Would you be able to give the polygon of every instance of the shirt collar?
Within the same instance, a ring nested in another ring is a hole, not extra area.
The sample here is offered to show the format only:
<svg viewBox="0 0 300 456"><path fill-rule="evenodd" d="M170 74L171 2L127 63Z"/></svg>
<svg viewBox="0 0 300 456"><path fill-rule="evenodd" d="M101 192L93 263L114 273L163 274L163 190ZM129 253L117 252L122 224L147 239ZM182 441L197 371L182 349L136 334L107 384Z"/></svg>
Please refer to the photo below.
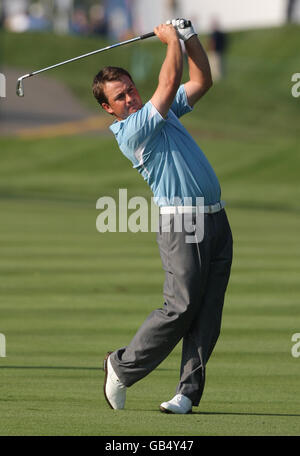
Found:
<svg viewBox="0 0 300 456"><path fill-rule="evenodd" d="M112 134L117 135L122 127L124 122L131 116L132 116L137 113L133 113L125 119L120 121L116 120L109 126L109 129L114 133ZM142 107L146 106L145 105L144 103Z"/></svg>
<svg viewBox="0 0 300 456"><path fill-rule="evenodd" d="M121 127L121 125L122 121L115 120L109 127L110 130L112 131L114 135L118 134Z"/></svg>

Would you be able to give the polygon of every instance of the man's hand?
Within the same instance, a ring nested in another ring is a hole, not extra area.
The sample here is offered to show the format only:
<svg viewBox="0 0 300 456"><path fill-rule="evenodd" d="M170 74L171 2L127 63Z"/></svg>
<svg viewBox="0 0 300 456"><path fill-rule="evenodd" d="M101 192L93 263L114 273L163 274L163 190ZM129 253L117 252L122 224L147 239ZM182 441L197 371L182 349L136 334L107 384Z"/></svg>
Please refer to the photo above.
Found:
<svg viewBox="0 0 300 456"><path fill-rule="evenodd" d="M175 28L180 39L181 39L185 42L194 35L196 35L196 33L190 21L186 21L188 20L181 18L177 19L168 20L165 24L172 24L174 28ZM186 24L191 24L187 26Z"/></svg>
<svg viewBox="0 0 300 456"><path fill-rule="evenodd" d="M178 41L178 36L175 27L171 24L162 24L154 28L154 32L160 40L162 42L165 44L169 44L173 41Z"/></svg>

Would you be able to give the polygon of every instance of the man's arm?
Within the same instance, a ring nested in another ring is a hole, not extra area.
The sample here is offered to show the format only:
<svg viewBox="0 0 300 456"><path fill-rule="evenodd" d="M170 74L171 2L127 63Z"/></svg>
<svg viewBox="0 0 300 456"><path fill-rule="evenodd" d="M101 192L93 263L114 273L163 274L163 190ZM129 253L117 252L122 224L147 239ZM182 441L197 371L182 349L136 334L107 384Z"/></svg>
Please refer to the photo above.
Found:
<svg viewBox="0 0 300 456"><path fill-rule="evenodd" d="M185 42L185 46L188 57L188 61L189 73L190 80L184 84L188 100L189 105L192 106L207 92L212 85L212 80L210 67L208 59L206 54L196 34L192 36L192 37Z"/></svg>
<svg viewBox="0 0 300 456"><path fill-rule="evenodd" d="M165 118L171 106L178 89L181 82L183 66L182 51L178 35L174 27L171 25L162 24L154 29L154 32L163 43L167 44L167 51L165 59L160 70L158 86L150 101L155 107L161 115Z"/></svg>

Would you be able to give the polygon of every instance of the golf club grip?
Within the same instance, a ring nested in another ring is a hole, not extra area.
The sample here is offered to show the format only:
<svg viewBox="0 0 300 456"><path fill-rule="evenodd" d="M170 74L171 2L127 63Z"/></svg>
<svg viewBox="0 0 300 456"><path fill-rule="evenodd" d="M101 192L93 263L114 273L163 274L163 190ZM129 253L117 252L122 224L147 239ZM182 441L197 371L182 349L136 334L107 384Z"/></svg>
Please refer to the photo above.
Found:
<svg viewBox="0 0 300 456"><path fill-rule="evenodd" d="M155 33L153 32L149 32L151 33L144 34L140 36L140 38L141 40L149 38L155 36Z"/></svg>
<svg viewBox="0 0 300 456"><path fill-rule="evenodd" d="M155 36L155 33L153 32L151 32L140 36L140 38L141 40L149 38ZM191 21L189 20L185 20L184 24L184 28L186 28L191 26Z"/></svg>

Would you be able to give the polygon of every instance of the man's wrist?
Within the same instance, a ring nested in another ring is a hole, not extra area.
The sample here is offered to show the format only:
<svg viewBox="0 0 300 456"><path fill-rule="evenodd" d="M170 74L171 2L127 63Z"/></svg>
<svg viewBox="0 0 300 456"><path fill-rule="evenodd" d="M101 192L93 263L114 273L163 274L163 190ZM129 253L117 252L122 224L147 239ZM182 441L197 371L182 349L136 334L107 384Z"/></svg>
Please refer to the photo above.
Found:
<svg viewBox="0 0 300 456"><path fill-rule="evenodd" d="M193 31L189 36L185 37L184 41L185 45L188 41L189 43L192 38L197 39L198 39L198 37L197 33Z"/></svg>
<svg viewBox="0 0 300 456"><path fill-rule="evenodd" d="M185 41L184 42L185 46L193 46L195 44L201 43L200 42L199 38L197 34L194 34Z"/></svg>
<svg viewBox="0 0 300 456"><path fill-rule="evenodd" d="M196 35L196 33L191 22L191 21L182 18L179 18L175 19L169 20L165 23L170 24L172 24L176 30L179 37L179 38L185 42L189 40L192 36Z"/></svg>
<svg viewBox="0 0 300 456"><path fill-rule="evenodd" d="M177 36L173 38L170 38L166 43L167 46L174 48L180 47L181 49L180 42L180 41L178 37Z"/></svg>

